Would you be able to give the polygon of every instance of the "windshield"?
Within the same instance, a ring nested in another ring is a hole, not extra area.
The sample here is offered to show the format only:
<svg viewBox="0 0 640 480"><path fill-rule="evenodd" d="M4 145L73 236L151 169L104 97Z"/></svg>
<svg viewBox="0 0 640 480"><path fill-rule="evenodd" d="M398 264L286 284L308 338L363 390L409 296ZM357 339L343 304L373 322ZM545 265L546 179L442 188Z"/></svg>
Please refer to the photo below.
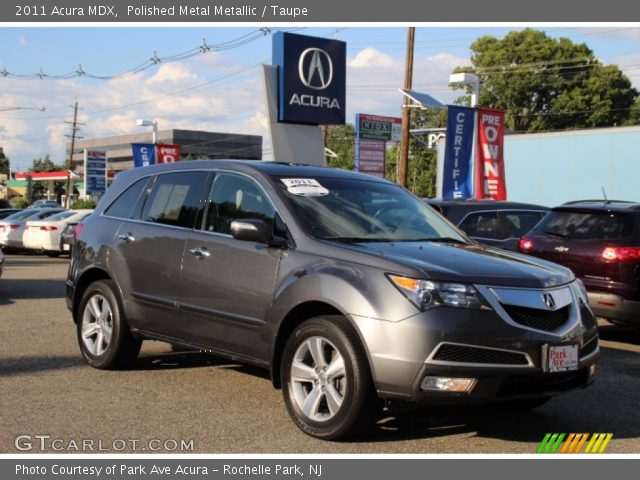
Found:
<svg viewBox="0 0 640 480"><path fill-rule="evenodd" d="M308 233L318 238L348 241L447 241L467 243L467 239L445 221L429 206L396 185L364 180L327 177L319 177L310 179L273 177L280 189L293 207L294 212Z"/></svg>

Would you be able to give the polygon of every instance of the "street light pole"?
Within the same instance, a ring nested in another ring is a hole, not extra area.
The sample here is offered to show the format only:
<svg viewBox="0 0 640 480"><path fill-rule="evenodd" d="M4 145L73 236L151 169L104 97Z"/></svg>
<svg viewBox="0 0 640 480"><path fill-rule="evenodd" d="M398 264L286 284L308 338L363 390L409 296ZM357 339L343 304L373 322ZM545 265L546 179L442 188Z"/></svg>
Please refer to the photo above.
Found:
<svg viewBox="0 0 640 480"><path fill-rule="evenodd" d="M461 73L457 73L451 74L449 80L450 84L457 84L470 85L472 89L470 104L471 107L476 107L479 101L480 87L480 80L478 76L472 73L467 73L463 72Z"/></svg>
<svg viewBox="0 0 640 480"><path fill-rule="evenodd" d="M146 120L142 119L138 119L136 122L137 127L138 126L150 126L153 128L152 135L152 142L154 145L157 144L158 128L158 122L156 121Z"/></svg>

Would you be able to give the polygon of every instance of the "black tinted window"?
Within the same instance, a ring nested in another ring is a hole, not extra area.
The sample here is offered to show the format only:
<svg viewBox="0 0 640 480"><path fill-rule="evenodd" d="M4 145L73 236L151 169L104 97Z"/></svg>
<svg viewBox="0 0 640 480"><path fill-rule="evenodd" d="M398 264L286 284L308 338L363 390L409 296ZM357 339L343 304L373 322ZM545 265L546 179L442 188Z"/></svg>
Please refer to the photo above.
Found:
<svg viewBox="0 0 640 480"><path fill-rule="evenodd" d="M105 211L105 215L113 216L114 217L127 219L132 217L132 214L135 207L141 194L149 182L149 177L146 177L137 181L125 190Z"/></svg>
<svg viewBox="0 0 640 480"><path fill-rule="evenodd" d="M508 238L512 238L524 236L527 233L544 217L545 212L512 211L501 211L499 215L510 234Z"/></svg>
<svg viewBox="0 0 640 480"><path fill-rule="evenodd" d="M206 173L199 171L185 172L171 173L159 175L146 200L142 215L142 220L155 223L189 228L193 227L198 210L201 208L204 185L208 177Z"/></svg>
<svg viewBox="0 0 640 480"><path fill-rule="evenodd" d="M470 236L475 237L498 240L510 237L510 231L507 225L501 222L496 211L489 212L480 212L472 213L465 217L459 226L462 230Z"/></svg>
<svg viewBox="0 0 640 480"><path fill-rule="evenodd" d="M229 234L231 222L238 219L263 219L273 230L275 215L275 210L271 203L262 190L250 179L240 175L225 173L220 173L215 176L209 197L209 203L203 226L204 230L220 233Z"/></svg>
<svg viewBox="0 0 640 480"><path fill-rule="evenodd" d="M595 239L620 239L630 237L633 229L633 217L626 214L603 212L551 212L539 225L535 232L563 238L588 240Z"/></svg>

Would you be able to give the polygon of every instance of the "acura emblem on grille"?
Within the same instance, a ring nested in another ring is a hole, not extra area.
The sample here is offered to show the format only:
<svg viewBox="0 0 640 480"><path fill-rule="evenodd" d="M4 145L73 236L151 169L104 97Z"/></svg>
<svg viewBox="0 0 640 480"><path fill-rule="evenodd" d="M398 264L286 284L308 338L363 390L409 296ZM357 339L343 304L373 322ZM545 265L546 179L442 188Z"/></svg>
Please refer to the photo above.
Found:
<svg viewBox="0 0 640 480"><path fill-rule="evenodd" d="M553 249L558 252L563 252L563 253L568 251L570 249L567 247L562 246L558 246Z"/></svg>
<svg viewBox="0 0 640 480"><path fill-rule="evenodd" d="M542 294L542 299L545 305L551 310L552 310L556 307L555 301L553 297L550 293L546 293Z"/></svg>

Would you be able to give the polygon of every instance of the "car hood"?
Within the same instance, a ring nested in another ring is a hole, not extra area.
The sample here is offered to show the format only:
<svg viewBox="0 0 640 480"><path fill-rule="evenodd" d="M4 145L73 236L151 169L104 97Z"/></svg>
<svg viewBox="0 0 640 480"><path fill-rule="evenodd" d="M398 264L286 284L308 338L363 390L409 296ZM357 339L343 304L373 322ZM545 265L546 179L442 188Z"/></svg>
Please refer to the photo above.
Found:
<svg viewBox="0 0 640 480"><path fill-rule="evenodd" d="M410 242L370 243L352 244L355 249L382 256L386 258L423 271L428 279L450 281L528 288L545 288L559 286L573 281L575 277L570 270L559 265L526 255L486 246L433 242Z"/></svg>

